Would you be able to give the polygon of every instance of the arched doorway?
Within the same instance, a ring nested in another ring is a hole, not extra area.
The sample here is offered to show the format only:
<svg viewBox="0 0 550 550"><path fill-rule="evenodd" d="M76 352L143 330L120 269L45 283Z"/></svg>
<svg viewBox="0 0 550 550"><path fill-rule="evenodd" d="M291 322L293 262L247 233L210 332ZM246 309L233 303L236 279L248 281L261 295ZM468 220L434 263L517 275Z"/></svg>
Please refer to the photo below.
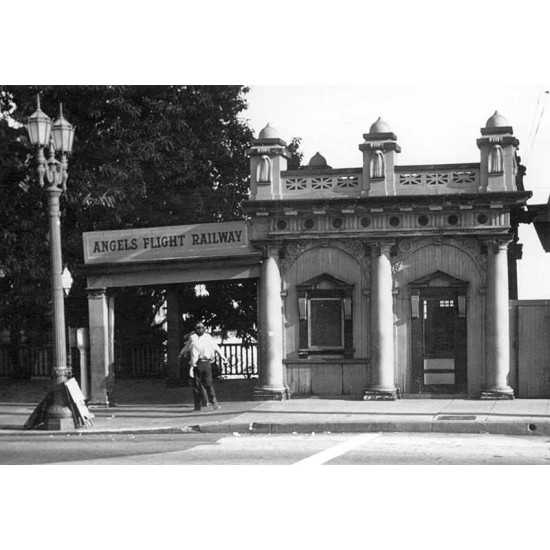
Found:
<svg viewBox="0 0 550 550"><path fill-rule="evenodd" d="M468 283L440 271L438 271L409 283L411 300L412 362L413 393L450 394L461 394L467 392L467 365L466 361L467 339L466 296Z"/></svg>

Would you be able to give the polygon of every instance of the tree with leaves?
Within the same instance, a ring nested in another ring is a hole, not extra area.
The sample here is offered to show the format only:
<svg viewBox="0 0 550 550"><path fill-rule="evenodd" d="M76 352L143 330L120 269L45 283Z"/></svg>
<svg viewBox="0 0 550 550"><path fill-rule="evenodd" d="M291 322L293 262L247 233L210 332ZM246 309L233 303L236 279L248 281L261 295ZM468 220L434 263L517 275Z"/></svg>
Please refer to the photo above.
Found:
<svg viewBox="0 0 550 550"><path fill-rule="evenodd" d="M82 233L86 231L225 221L243 218L241 206L249 191L249 163L246 153L254 136L242 115L246 108L247 87L237 86L0 86L0 219L4 220L0 226L0 284L3 296L0 308L0 321L11 327L20 325L39 330L47 324L49 293L46 199L36 182L33 156L23 125L36 106L35 96L39 92L43 109L55 119L58 103L62 102L65 116L76 128L73 153L70 159L68 189L61 198L63 258L75 280L69 304L69 323L74 326L86 326L85 278L83 268ZM239 333L253 332L254 317L244 322L241 310L251 315L249 304L255 301L255 293L248 289L238 301L231 298L242 286L233 286L228 293L221 283L214 285L207 301L209 310L225 314L215 314L215 322L225 329L232 328L224 319L239 325ZM157 288L126 289L121 311L125 306L129 313L138 306L132 300L142 300L143 327L150 326L165 296ZM187 310L203 316L205 302L197 298L186 302ZM294 164L300 163L299 140L295 139L290 144Z"/></svg>

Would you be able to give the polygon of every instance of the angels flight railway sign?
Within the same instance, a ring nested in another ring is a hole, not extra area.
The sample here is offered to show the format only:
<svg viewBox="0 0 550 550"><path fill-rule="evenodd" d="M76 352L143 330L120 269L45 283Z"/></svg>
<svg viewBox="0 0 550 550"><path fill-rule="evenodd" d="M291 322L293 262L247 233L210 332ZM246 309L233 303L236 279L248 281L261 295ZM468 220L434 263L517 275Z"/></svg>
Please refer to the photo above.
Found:
<svg viewBox="0 0 550 550"><path fill-rule="evenodd" d="M147 228L89 232L83 233L84 258L85 264L95 264L156 261L193 258L233 256L254 253L254 249L249 244L246 222L228 222Z"/></svg>

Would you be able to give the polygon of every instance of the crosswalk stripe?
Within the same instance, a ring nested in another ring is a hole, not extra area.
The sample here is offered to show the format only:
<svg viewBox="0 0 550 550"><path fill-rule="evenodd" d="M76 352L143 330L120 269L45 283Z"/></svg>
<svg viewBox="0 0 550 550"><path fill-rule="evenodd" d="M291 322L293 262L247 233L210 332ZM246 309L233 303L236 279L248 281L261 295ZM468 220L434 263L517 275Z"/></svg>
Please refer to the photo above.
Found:
<svg viewBox="0 0 550 550"><path fill-rule="evenodd" d="M370 441L380 436L380 433L366 433L355 436L352 436L345 441L334 446L319 452L295 463L294 466L311 465L321 465L358 447L366 442Z"/></svg>

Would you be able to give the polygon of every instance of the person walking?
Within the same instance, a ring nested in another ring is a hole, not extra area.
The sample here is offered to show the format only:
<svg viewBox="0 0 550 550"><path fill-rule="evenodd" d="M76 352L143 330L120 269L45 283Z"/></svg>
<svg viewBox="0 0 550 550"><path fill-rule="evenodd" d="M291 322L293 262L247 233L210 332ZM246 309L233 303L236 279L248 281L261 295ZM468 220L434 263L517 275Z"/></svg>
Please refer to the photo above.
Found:
<svg viewBox="0 0 550 550"><path fill-rule="evenodd" d="M225 365L227 360L218 344L214 340L210 334L206 332L206 327L200 322L195 325L195 334L189 339L190 365L189 375L193 380L192 386L193 391L195 410L199 410L209 402L214 409L219 409L220 405L217 401L215 391L213 385L212 366L217 354Z"/></svg>
<svg viewBox="0 0 550 550"><path fill-rule="evenodd" d="M190 356L191 342L193 337L197 337L194 331L184 334L183 339L184 344L180 351L178 355L178 362L180 369L180 378L183 382L184 385L190 385L189 368L190 370Z"/></svg>

